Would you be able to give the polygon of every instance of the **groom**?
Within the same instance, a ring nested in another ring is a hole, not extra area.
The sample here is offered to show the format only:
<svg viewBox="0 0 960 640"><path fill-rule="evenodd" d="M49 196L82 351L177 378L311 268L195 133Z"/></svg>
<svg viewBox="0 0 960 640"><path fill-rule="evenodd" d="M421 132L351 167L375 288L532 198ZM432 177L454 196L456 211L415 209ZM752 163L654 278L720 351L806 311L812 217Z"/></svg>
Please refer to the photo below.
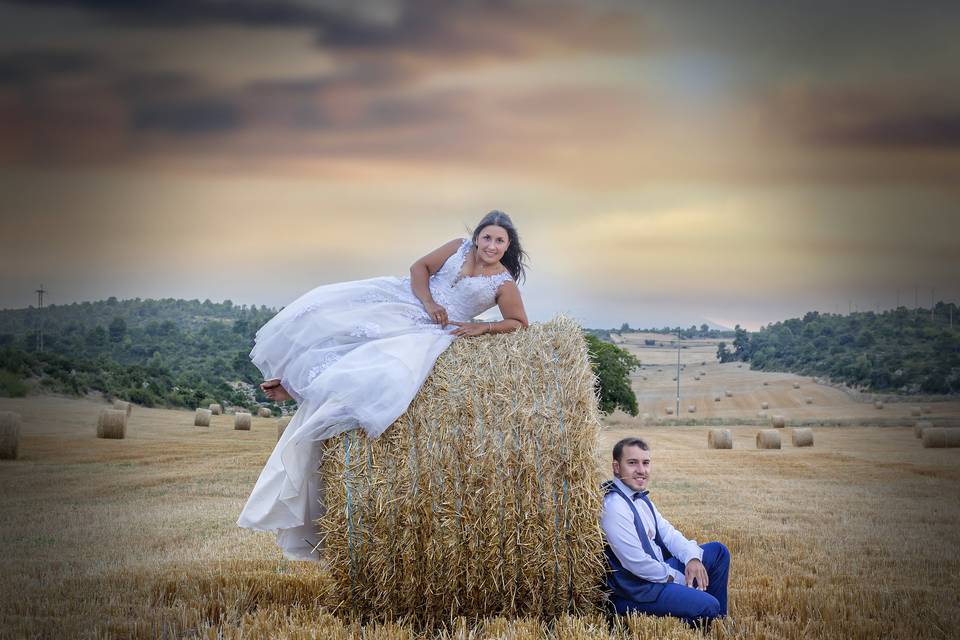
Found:
<svg viewBox="0 0 960 640"><path fill-rule="evenodd" d="M612 467L615 478L607 483L601 525L606 538L605 554L610 567L607 576L611 604L619 615L632 611L661 616L675 616L692 625L706 625L715 618L726 616L729 552L722 543L712 542L699 546L679 533L655 508L646 491L651 469L651 455L648 444L640 438L630 437L620 441L614 446Z"/></svg>

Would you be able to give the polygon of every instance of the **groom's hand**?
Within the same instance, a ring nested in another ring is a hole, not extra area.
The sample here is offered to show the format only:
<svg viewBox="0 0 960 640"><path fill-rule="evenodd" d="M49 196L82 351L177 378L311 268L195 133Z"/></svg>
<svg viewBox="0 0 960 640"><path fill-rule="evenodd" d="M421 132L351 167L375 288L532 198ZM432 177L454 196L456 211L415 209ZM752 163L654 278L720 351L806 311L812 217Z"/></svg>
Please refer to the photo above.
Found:
<svg viewBox="0 0 960 640"><path fill-rule="evenodd" d="M689 561L685 567L686 586L698 589L698 590L705 591L709 585L709 581L705 567L699 559L694 558Z"/></svg>

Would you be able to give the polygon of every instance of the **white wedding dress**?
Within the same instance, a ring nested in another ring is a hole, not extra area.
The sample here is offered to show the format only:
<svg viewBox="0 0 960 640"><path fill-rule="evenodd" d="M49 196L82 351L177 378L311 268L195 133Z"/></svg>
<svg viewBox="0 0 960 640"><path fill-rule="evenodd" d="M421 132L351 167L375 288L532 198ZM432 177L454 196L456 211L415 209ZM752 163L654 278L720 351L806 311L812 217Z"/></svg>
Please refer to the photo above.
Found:
<svg viewBox="0 0 960 640"><path fill-rule="evenodd" d="M314 522L323 510L318 484L319 442L357 427L376 438L406 410L441 353L453 342L455 325L442 328L433 322L413 293L409 277L381 277L317 287L285 307L258 331L250 357L266 380L278 379L300 406L270 456L237 522L240 527L277 532L277 542L288 559L319 560ZM498 288L512 277L506 272L489 276L461 276L461 271L472 242L467 238L428 281L433 299L447 310L450 321L466 322L494 306Z"/></svg>

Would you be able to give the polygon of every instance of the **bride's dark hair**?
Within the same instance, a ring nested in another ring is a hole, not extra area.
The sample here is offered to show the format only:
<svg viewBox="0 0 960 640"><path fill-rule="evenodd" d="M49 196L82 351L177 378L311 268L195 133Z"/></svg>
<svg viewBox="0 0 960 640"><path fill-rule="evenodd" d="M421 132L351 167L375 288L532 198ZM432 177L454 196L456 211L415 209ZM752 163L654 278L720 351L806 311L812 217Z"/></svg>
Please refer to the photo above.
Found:
<svg viewBox="0 0 960 640"><path fill-rule="evenodd" d="M519 282L524 279L528 256L522 248L518 233L509 216L504 212L497 210L493 210L486 215L475 228L472 234L473 245L477 247L477 239L482 229L491 225L502 227L508 233L509 246L500 261L507 269L515 281Z"/></svg>

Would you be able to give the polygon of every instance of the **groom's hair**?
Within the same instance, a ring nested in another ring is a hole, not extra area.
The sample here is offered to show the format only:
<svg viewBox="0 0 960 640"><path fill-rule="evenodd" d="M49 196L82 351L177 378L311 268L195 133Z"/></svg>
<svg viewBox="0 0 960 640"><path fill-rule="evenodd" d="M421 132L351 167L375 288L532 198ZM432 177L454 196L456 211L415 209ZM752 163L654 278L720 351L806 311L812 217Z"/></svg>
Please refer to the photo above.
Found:
<svg viewBox="0 0 960 640"><path fill-rule="evenodd" d="M622 439L615 444L613 448L613 459L619 462L621 461L623 449L628 446L636 446L645 451L649 451L649 446L643 439L636 437L628 437L623 439Z"/></svg>

